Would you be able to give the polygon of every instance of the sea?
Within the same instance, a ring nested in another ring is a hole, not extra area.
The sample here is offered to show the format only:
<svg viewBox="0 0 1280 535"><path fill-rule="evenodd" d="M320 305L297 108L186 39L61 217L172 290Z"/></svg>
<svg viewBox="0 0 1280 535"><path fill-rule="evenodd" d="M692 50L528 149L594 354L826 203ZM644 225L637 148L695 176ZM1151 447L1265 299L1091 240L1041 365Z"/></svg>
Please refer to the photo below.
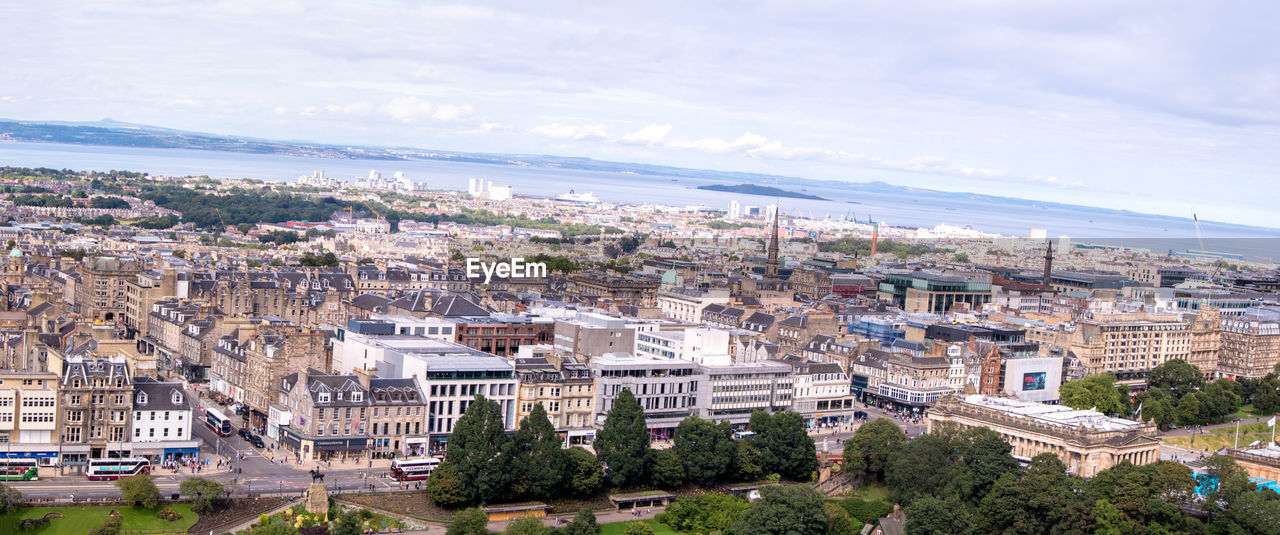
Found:
<svg viewBox="0 0 1280 535"><path fill-rule="evenodd" d="M1269 262L1280 259L1280 229L1200 220L1198 229L1192 219L1052 203L1041 203L964 194L925 194L881 188L870 191L855 184L808 181L768 185L822 197L828 200L793 199L699 190L700 185L741 183L732 179L676 177L663 175L420 159L399 161L340 159L176 149L164 149L0 141L0 165L82 170L129 170L161 175L205 175L218 178L251 178L282 183L321 169L329 177L354 178L378 169L386 178L397 172L432 189L466 191L469 178L481 178L500 185L511 185L516 195L551 196L570 192L593 193L603 201L618 203L649 203L677 206L703 206L725 210L734 199L744 206L779 205L785 213L808 217L880 222L897 227L932 228L942 224L1015 237L1027 237L1033 229L1044 229L1050 238L1069 237L1070 243L1120 246L1164 253L1190 250L1209 251Z"/></svg>

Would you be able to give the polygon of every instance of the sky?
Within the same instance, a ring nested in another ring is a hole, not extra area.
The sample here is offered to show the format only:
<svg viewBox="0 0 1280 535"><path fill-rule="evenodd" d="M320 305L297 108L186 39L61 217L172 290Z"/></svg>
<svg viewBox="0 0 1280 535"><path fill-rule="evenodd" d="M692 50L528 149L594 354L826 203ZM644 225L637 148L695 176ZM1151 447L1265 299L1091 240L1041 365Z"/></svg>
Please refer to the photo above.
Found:
<svg viewBox="0 0 1280 535"><path fill-rule="evenodd" d="M861 182L877 180L908 186L1038 199L1273 227L1280 177L1280 2L1120 1L1027 2L999 1L558 2L554 0L447 4L390 2L131 1L65 2L46 0L8 5L0 22L0 118L91 122L102 118L212 133L342 144L418 147L462 151L556 155Z"/></svg>

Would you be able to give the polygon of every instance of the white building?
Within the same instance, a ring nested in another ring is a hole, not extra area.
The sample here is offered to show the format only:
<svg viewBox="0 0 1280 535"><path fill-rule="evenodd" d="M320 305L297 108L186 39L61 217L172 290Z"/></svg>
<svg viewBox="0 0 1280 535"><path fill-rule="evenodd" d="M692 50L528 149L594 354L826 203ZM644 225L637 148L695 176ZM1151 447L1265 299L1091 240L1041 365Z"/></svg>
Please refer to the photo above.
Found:
<svg viewBox="0 0 1280 535"><path fill-rule="evenodd" d="M200 440L192 440L193 410L180 382L160 382L148 376L136 376L134 380L134 400L130 436L131 455L158 461L168 460L176 456L198 455Z"/></svg>
<svg viewBox="0 0 1280 535"><path fill-rule="evenodd" d="M731 334L728 330L706 327L700 327L681 330L658 330L646 332L637 332L634 352L636 356L683 360L708 365L724 365L733 362L730 353Z"/></svg>
<svg viewBox="0 0 1280 535"><path fill-rule="evenodd" d="M728 219L739 219L742 214L742 208L740 204L737 200L731 200L729 204L728 215Z"/></svg>
<svg viewBox="0 0 1280 535"><path fill-rule="evenodd" d="M518 383L513 362L501 357L476 352L468 355L403 354L403 373L419 379L428 401L428 454L438 454L444 450L455 423L464 414L476 395L481 395L498 403L506 430L513 430L516 425Z"/></svg>

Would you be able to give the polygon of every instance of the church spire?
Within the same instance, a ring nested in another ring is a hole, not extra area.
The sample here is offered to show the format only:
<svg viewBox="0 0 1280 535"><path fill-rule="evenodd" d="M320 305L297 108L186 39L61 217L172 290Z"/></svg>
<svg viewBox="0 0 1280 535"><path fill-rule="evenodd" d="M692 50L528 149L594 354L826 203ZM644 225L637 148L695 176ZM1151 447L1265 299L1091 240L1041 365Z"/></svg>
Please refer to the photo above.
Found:
<svg viewBox="0 0 1280 535"><path fill-rule="evenodd" d="M780 208L775 208L771 239L767 251L767 259L765 271L765 279L777 279L779 268L779 216Z"/></svg>

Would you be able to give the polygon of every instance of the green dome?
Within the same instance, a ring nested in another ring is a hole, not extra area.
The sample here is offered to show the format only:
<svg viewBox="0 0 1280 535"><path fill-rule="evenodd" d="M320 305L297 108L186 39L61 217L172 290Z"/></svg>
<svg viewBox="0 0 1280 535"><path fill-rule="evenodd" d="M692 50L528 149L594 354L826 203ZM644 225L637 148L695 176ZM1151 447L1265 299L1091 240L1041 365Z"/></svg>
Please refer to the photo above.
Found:
<svg viewBox="0 0 1280 535"><path fill-rule="evenodd" d="M674 269L670 269L664 273L661 280L662 284L677 284L677 273Z"/></svg>
<svg viewBox="0 0 1280 535"><path fill-rule="evenodd" d="M15 247L11 249L8 256L12 258L23 257L23 252L19 248Z"/></svg>

